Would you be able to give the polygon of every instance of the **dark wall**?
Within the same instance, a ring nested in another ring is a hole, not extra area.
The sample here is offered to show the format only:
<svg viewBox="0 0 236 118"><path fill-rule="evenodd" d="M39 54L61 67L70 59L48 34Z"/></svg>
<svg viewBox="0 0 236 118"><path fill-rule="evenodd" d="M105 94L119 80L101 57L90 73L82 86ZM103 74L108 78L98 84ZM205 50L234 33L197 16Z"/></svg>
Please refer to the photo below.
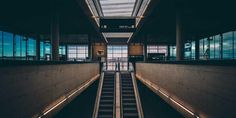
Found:
<svg viewBox="0 0 236 118"><path fill-rule="evenodd" d="M95 63L83 63L79 64L65 64L43 65L22 65L0 66L0 96L1 94L0 102L1 106L0 107L1 111L0 113L2 117L10 117L8 118L17 117L27 118L30 117L37 116L42 112L50 108L58 103L68 96L72 92L86 83L93 78L99 76L99 64Z"/></svg>

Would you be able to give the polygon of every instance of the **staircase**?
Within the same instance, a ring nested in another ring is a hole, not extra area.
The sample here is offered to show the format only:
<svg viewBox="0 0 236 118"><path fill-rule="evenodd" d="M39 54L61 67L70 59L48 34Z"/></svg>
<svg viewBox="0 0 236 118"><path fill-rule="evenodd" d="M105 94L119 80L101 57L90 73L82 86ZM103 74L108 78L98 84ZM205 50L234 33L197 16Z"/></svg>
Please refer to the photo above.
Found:
<svg viewBox="0 0 236 118"><path fill-rule="evenodd" d="M121 77L121 102L123 118L139 118L139 116L137 108L135 95L134 90L134 88L131 75L128 71L127 73L121 73L120 79Z"/></svg>
<svg viewBox="0 0 236 118"><path fill-rule="evenodd" d="M113 118L115 109L115 73L113 72L105 72L104 74L104 78L103 82L101 95L100 98L100 102L98 112L98 118Z"/></svg>

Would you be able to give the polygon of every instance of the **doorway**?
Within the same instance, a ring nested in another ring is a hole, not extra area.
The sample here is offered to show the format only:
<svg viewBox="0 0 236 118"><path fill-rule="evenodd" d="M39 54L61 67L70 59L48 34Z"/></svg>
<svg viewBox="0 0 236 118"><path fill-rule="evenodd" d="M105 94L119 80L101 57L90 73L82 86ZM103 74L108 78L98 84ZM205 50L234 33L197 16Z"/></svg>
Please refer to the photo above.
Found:
<svg viewBox="0 0 236 118"><path fill-rule="evenodd" d="M128 46L126 45L108 45L107 48L107 70L115 70L117 69L117 65L119 62L119 70L123 71L128 70Z"/></svg>

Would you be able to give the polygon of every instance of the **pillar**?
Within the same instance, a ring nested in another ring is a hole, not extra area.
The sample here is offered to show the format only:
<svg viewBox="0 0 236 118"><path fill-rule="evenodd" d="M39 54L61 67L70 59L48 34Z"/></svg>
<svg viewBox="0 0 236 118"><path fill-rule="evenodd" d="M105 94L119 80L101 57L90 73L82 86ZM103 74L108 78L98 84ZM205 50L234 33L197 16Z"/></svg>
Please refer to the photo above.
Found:
<svg viewBox="0 0 236 118"><path fill-rule="evenodd" d="M36 40L36 60L38 60L39 62L40 58L40 36L38 36Z"/></svg>
<svg viewBox="0 0 236 118"><path fill-rule="evenodd" d="M93 52L92 43L92 39L93 37L92 36L88 36L89 40L88 38L88 56L91 61L92 59L92 53L93 55L92 50Z"/></svg>
<svg viewBox="0 0 236 118"><path fill-rule="evenodd" d="M199 46L199 40L195 40L195 59L198 60L199 60L199 51L200 53Z"/></svg>
<svg viewBox="0 0 236 118"><path fill-rule="evenodd" d="M143 46L144 46L143 50L144 56L144 62L147 62L147 55L148 57L147 52L147 35L144 36L144 41Z"/></svg>
<svg viewBox="0 0 236 118"><path fill-rule="evenodd" d="M52 52L52 60L55 61L59 61L59 46L60 34L59 19L59 14L56 8L53 8L51 16L51 36Z"/></svg>
<svg viewBox="0 0 236 118"><path fill-rule="evenodd" d="M181 16L180 11L177 10L176 17L176 60L179 61L183 60L184 58L184 41L183 37L184 39L183 34L183 25Z"/></svg>

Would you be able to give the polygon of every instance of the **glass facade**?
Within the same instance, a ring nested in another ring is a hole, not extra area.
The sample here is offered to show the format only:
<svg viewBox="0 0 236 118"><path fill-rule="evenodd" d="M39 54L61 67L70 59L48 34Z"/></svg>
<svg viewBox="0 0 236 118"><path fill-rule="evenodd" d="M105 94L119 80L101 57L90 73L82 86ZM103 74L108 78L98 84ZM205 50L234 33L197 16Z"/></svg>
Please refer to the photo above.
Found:
<svg viewBox="0 0 236 118"><path fill-rule="evenodd" d="M236 59L236 30L234 33L234 46L233 44L234 48L234 59Z"/></svg>
<svg viewBox="0 0 236 118"><path fill-rule="evenodd" d="M170 60L176 60L176 46L170 46L170 57L169 55Z"/></svg>
<svg viewBox="0 0 236 118"><path fill-rule="evenodd" d="M216 35L215 37L214 35L214 59L220 59L221 55L221 50L220 41L221 43L220 39L220 35ZM212 49L211 48L211 50L212 50Z"/></svg>
<svg viewBox="0 0 236 118"><path fill-rule="evenodd" d="M148 45L147 48L147 53L164 53L166 57L168 54L168 50L167 46L151 45Z"/></svg>
<svg viewBox="0 0 236 118"><path fill-rule="evenodd" d="M67 54L68 52L68 60L71 61L85 61L86 59L87 57L88 59L88 45L68 45Z"/></svg>
<svg viewBox="0 0 236 118"><path fill-rule="evenodd" d="M226 32L228 33L224 33L223 36L223 59L233 59L233 43L234 45L233 40L233 32Z"/></svg>
<svg viewBox="0 0 236 118"><path fill-rule="evenodd" d="M0 32L0 57L1 59L12 60L34 60L36 56L36 40L32 38L23 37L23 36L7 32L1 31Z"/></svg>
<svg viewBox="0 0 236 118"><path fill-rule="evenodd" d="M3 33L3 58L9 59L9 58L13 57L13 34L12 33L4 32Z"/></svg>
<svg viewBox="0 0 236 118"><path fill-rule="evenodd" d="M3 54L2 56L3 52L3 41L2 36L3 38L2 31L0 31L0 58L2 58Z"/></svg>
<svg viewBox="0 0 236 118"><path fill-rule="evenodd" d="M36 40L31 38L29 38L27 42L27 56L34 57L36 56Z"/></svg>
<svg viewBox="0 0 236 118"><path fill-rule="evenodd" d="M185 59L187 60L191 60L192 56L191 49L191 43L185 43Z"/></svg>
<svg viewBox="0 0 236 118"><path fill-rule="evenodd" d="M196 55L195 50L196 52L196 46L195 48L196 44L195 41L192 41L191 44L191 57L194 61L196 59Z"/></svg>
<svg viewBox="0 0 236 118"><path fill-rule="evenodd" d="M126 45L108 45L107 48L107 61L108 61L107 65L107 69L110 70L115 70L115 65L118 60L120 63L120 69L123 70L127 70L128 68L128 46Z"/></svg>

